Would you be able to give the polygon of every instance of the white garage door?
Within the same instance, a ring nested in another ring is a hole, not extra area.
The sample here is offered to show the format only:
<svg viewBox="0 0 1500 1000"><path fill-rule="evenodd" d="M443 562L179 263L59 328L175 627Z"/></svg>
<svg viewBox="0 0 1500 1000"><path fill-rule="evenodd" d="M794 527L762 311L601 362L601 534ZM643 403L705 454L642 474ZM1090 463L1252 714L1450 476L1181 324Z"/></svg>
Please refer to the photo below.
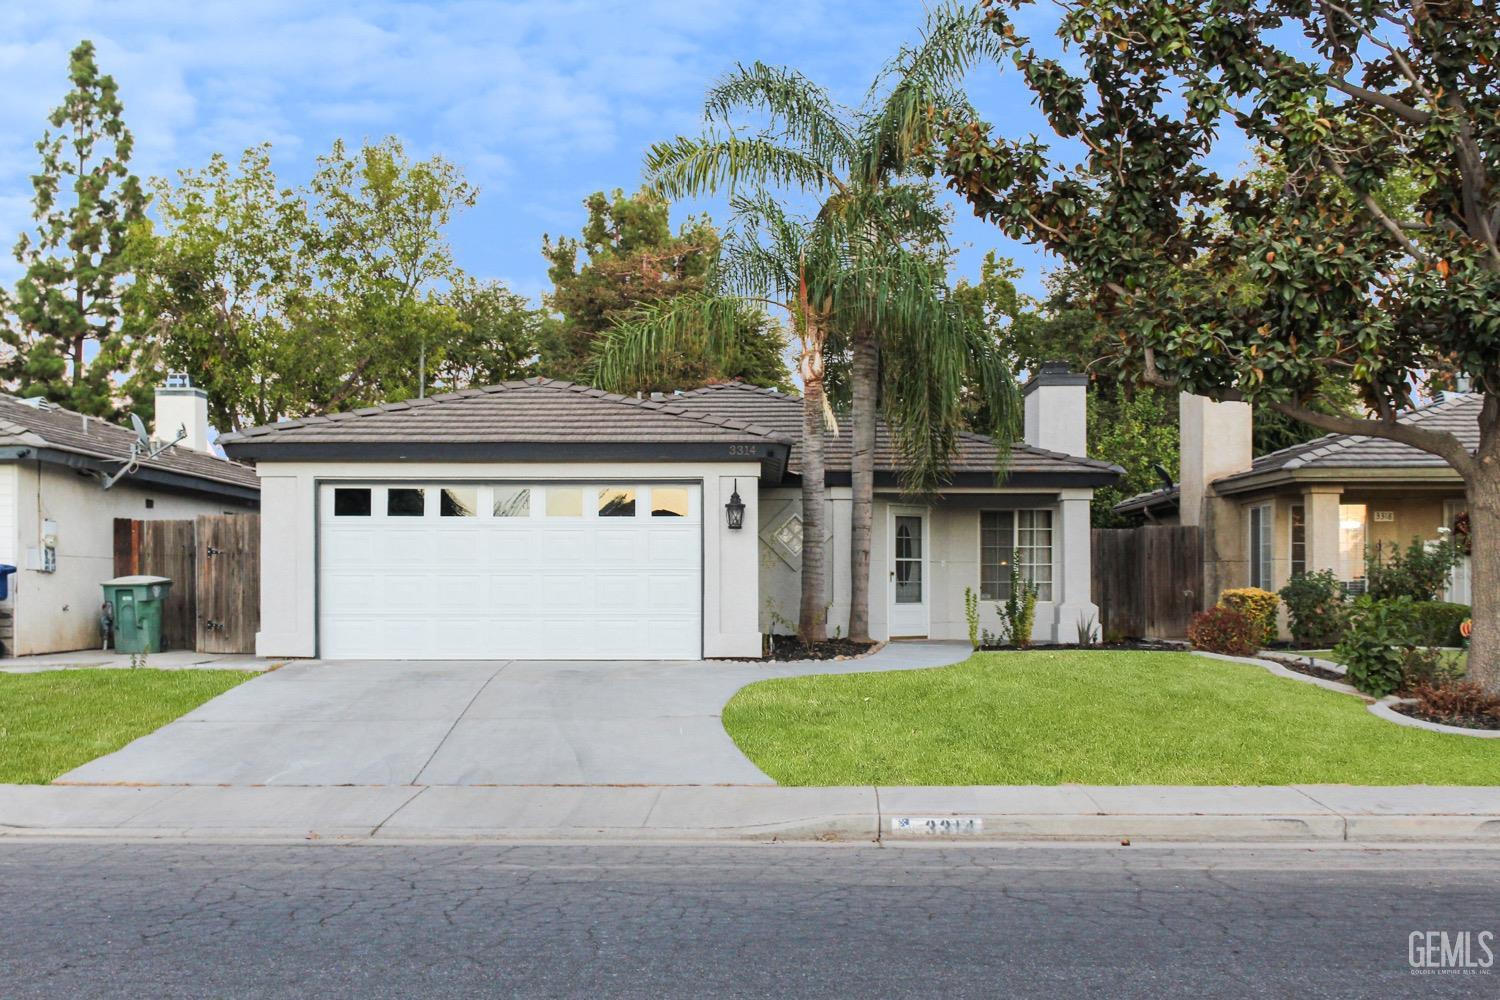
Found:
<svg viewBox="0 0 1500 1000"><path fill-rule="evenodd" d="M701 655L701 491L695 483L439 483L329 484L320 487L319 563L320 655L326 658L433 659L603 659L628 658L695 659Z"/></svg>

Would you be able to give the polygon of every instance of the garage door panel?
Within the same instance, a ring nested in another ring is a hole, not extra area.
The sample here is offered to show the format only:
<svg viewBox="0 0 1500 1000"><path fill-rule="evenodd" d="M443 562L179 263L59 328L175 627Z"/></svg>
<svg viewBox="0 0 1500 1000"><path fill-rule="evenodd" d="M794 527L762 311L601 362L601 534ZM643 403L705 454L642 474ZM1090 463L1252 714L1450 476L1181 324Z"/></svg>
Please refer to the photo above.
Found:
<svg viewBox="0 0 1500 1000"><path fill-rule="evenodd" d="M320 533L320 652L329 658L696 658L701 652L701 533L698 486L671 488L690 490L692 518L654 518L643 505L634 517L597 517L596 486L582 485L584 516L547 517L545 504L533 503L530 516L491 516L491 503L480 502L477 517L441 517L437 503L429 503L424 517L386 517L381 502L372 517L334 517L331 495L325 495ZM427 487L434 497L443 484L413 484ZM551 487L531 486L539 496Z"/></svg>

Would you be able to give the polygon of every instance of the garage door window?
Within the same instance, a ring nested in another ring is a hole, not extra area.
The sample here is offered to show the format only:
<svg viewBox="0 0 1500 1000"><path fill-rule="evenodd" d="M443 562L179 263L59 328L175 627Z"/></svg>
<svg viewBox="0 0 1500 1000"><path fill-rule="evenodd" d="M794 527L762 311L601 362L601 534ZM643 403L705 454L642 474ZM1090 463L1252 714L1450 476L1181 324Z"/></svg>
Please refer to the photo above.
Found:
<svg viewBox="0 0 1500 1000"><path fill-rule="evenodd" d="M651 517L688 517L688 490L684 487L652 487L651 492Z"/></svg>
<svg viewBox="0 0 1500 1000"><path fill-rule="evenodd" d="M371 490L367 488L336 488L334 492L334 515L340 517L367 517L371 515Z"/></svg>
<svg viewBox="0 0 1500 1000"><path fill-rule="evenodd" d="M456 488L445 488L441 491L440 504L440 517L476 517L478 509L478 489L470 487L460 487Z"/></svg>
<svg viewBox="0 0 1500 1000"><path fill-rule="evenodd" d="M549 487L546 491L545 509L547 517L581 517L583 512L582 493L581 488L563 487Z"/></svg>
<svg viewBox="0 0 1500 1000"><path fill-rule="evenodd" d="M498 518L521 517L530 517L531 492L528 488L495 487L493 496L492 515Z"/></svg>
<svg viewBox="0 0 1500 1000"><path fill-rule="evenodd" d="M387 517L422 517L425 513L425 489L417 488L389 488L387 499Z"/></svg>
<svg viewBox="0 0 1500 1000"><path fill-rule="evenodd" d="M600 517L634 517L636 510L636 493L634 489L620 488L604 488L599 491L599 498L597 510Z"/></svg>

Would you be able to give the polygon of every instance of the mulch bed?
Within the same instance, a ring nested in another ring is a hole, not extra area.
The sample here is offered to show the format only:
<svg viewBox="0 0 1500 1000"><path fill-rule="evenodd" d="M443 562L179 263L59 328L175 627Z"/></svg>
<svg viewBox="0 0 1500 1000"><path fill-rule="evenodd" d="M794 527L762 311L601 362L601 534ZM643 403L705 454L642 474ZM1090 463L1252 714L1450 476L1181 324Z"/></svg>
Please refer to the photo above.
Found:
<svg viewBox="0 0 1500 1000"><path fill-rule="evenodd" d="M1389 705L1391 709L1401 714L1424 721L1462 728L1489 731L1500 730L1500 720L1490 715L1445 715L1432 712L1419 703L1399 703Z"/></svg>
<svg viewBox="0 0 1500 1000"><path fill-rule="evenodd" d="M1309 663L1307 659L1299 659L1288 657L1273 656L1264 658L1283 666L1295 672L1318 678L1348 684L1348 678L1346 674L1335 671Z"/></svg>
<svg viewBox="0 0 1500 1000"><path fill-rule="evenodd" d="M857 642L841 638L825 640L821 642L805 643L793 635L773 635L771 653L766 659L777 661L826 660L859 656L870 651L876 643Z"/></svg>

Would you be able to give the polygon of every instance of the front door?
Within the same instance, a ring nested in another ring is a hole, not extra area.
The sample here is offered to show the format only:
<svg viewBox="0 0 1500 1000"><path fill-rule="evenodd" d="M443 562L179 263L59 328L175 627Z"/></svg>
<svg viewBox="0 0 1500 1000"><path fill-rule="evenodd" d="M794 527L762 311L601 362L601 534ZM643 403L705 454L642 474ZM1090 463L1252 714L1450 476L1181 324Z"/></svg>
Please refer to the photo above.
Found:
<svg viewBox="0 0 1500 1000"><path fill-rule="evenodd" d="M926 637L929 633L929 625L928 520L926 511L915 508L893 508L890 515L889 621L891 637Z"/></svg>

